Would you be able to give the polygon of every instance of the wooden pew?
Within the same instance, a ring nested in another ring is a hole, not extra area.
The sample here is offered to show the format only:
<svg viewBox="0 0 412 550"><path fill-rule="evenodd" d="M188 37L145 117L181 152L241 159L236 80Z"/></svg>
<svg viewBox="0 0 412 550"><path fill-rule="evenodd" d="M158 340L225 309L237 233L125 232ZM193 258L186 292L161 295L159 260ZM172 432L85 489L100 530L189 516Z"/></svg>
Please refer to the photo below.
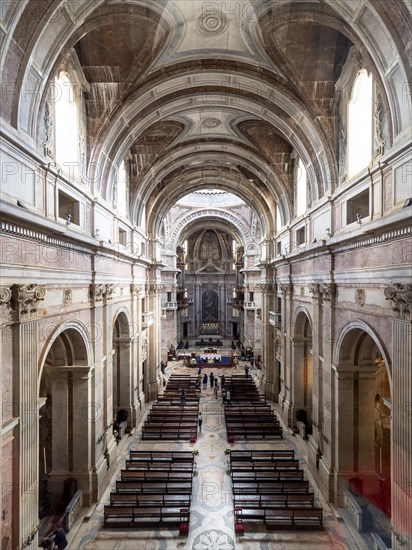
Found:
<svg viewBox="0 0 412 550"><path fill-rule="evenodd" d="M166 493L162 494L158 493L138 493L112 492L110 495L110 505L115 506L178 506L181 508L189 508L191 503L191 496L189 495L170 494Z"/></svg>
<svg viewBox="0 0 412 550"><path fill-rule="evenodd" d="M278 471L287 469L292 470L299 469L300 464L298 459L279 458L264 462L262 461L257 462L251 461L242 461L230 460L230 467L231 471L254 471L258 470L260 471L264 470L269 471L274 469Z"/></svg>
<svg viewBox="0 0 412 550"><path fill-rule="evenodd" d="M193 462L194 458L191 451L173 451L139 450L131 450L129 458L132 460L138 460L163 461L170 462L168 461L178 462L182 461L187 462Z"/></svg>
<svg viewBox="0 0 412 550"><path fill-rule="evenodd" d="M180 472L193 471L193 463L187 462L188 463L183 462L174 464L174 463L157 462L145 461L138 461L127 459L126 462L126 469L129 470L161 471L171 471Z"/></svg>
<svg viewBox="0 0 412 550"><path fill-rule="evenodd" d="M260 471L232 472L232 479L234 482L259 481L289 480L293 480L298 481L304 479L304 472L301 470L281 470L279 471L274 470L270 471Z"/></svg>
<svg viewBox="0 0 412 550"><path fill-rule="evenodd" d="M301 529L317 529L322 528L322 508L264 508L250 506L246 507L241 506L241 513L242 520L252 520L263 521L268 528L284 528L288 529L292 528Z"/></svg>
<svg viewBox="0 0 412 550"><path fill-rule="evenodd" d="M104 528L133 528L142 527L163 526L167 528L180 526L182 522L188 523L190 519L190 509L170 506L165 507L161 506L154 507L116 506L106 505L104 508Z"/></svg>
<svg viewBox="0 0 412 550"><path fill-rule="evenodd" d="M247 482L243 481L232 481L232 488L233 494L245 495L250 494L278 494L291 492L295 493L299 492L304 493L308 493L310 490L309 482L306 480L301 480L286 479L282 480L260 481L251 481Z"/></svg>
<svg viewBox="0 0 412 550"><path fill-rule="evenodd" d="M181 439L188 440L192 437L193 433L197 434L197 429L194 430L193 428L172 429L165 427L162 429L150 427L142 427L142 440L173 440Z"/></svg>
<svg viewBox="0 0 412 550"><path fill-rule="evenodd" d="M147 493L154 494L152 493L169 494L191 494L192 490L192 480L188 481L152 481L143 479L141 480L134 480L126 479L124 480L117 480L115 487L117 492L128 493Z"/></svg>
<svg viewBox="0 0 412 550"><path fill-rule="evenodd" d="M230 426L228 429L228 433L236 438L253 439L257 439L276 438L283 439L283 432L282 427L272 426L265 428L261 426L251 427L246 428L244 427L234 427Z"/></svg>
<svg viewBox="0 0 412 550"><path fill-rule="evenodd" d="M138 480L160 481L192 481L192 472L190 471L179 472L171 471L153 471L131 470L121 469L121 480L133 480L140 481Z"/></svg>
<svg viewBox="0 0 412 550"><path fill-rule="evenodd" d="M243 507L256 506L266 508L277 507L275 508L290 507L314 507L314 493L298 493L284 492L286 493L272 494L234 494L234 505Z"/></svg>
<svg viewBox="0 0 412 550"><path fill-rule="evenodd" d="M236 461L241 461L241 460L258 462L256 461L269 461L275 459L283 458L290 459L294 459L295 455L295 451L293 449L289 450L285 449L270 449L268 450L232 450L230 455L230 459Z"/></svg>

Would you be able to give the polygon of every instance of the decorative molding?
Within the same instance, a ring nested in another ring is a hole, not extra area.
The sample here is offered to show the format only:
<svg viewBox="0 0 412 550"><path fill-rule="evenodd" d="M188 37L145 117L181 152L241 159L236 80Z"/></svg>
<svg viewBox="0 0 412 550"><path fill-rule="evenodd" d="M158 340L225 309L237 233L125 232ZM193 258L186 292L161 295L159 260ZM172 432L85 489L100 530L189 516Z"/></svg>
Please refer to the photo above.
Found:
<svg viewBox="0 0 412 550"><path fill-rule="evenodd" d="M255 285L256 290L261 292L264 293L273 292L274 288L274 287L273 283L259 283Z"/></svg>
<svg viewBox="0 0 412 550"><path fill-rule="evenodd" d="M49 102L46 102L45 107L44 115L45 133L45 138L43 143L42 143L44 151L45 156L52 158L53 156L53 122L54 118L52 112Z"/></svg>
<svg viewBox="0 0 412 550"><path fill-rule="evenodd" d="M291 296L293 292L293 287L292 283L280 283L278 286L280 292L286 296Z"/></svg>
<svg viewBox="0 0 412 550"><path fill-rule="evenodd" d="M318 283L312 283L309 287L309 293L312 294L313 299L318 299L321 297L320 286Z"/></svg>
<svg viewBox="0 0 412 550"><path fill-rule="evenodd" d="M86 247L73 244L46 234L42 232L30 229L7 222L0 222L0 232L14 235L14 236L23 238L40 243L43 246L52 246L61 249L65 249L87 254L88 255L92 255L93 251Z"/></svg>
<svg viewBox="0 0 412 550"><path fill-rule="evenodd" d="M130 286L130 291L131 295L141 295L143 294L145 289L145 285L141 283L141 284L132 283Z"/></svg>
<svg viewBox="0 0 412 550"><path fill-rule="evenodd" d="M377 100L375 103L374 115L375 123L375 147L374 156L377 157L383 155L386 142L383 137L383 120L384 112L382 99L379 94Z"/></svg>
<svg viewBox="0 0 412 550"><path fill-rule="evenodd" d="M12 296L12 292L10 288L8 287L2 287L4 286L0 287L0 304L9 304L11 300Z"/></svg>
<svg viewBox="0 0 412 550"><path fill-rule="evenodd" d="M243 243L246 245L252 242L252 237L246 224L237 216L232 213L225 210L221 210L214 208L202 208L204 209L189 212L173 228L167 241L166 248L170 250L175 250L177 246L178 238L185 227L190 223L197 219L214 217L223 219L232 224L237 228L242 236Z"/></svg>
<svg viewBox="0 0 412 550"><path fill-rule="evenodd" d="M309 286L309 291L312 295L313 299L322 299L323 302L330 302L334 299L335 295L335 283L314 283Z"/></svg>
<svg viewBox="0 0 412 550"><path fill-rule="evenodd" d="M160 283L147 283L146 286L146 292L154 294L159 293L163 291L167 288L166 284Z"/></svg>
<svg viewBox="0 0 412 550"><path fill-rule="evenodd" d="M201 124L204 127L209 129L213 129L218 127L221 125L221 121L217 118L213 117L209 117L205 119L204 119Z"/></svg>
<svg viewBox="0 0 412 550"><path fill-rule="evenodd" d="M66 305L71 304L72 302L72 290L68 289L64 289L63 292L63 304Z"/></svg>
<svg viewBox="0 0 412 550"><path fill-rule="evenodd" d="M212 6L214 8L211 10L201 10L205 12L197 19L197 26L201 33L213 36L224 33L229 23L228 17L221 11Z"/></svg>
<svg viewBox="0 0 412 550"><path fill-rule="evenodd" d="M113 284L90 284L90 300L94 306L95 305L101 302L107 303L107 301L111 300L115 291L115 288Z"/></svg>
<svg viewBox="0 0 412 550"><path fill-rule="evenodd" d="M39 302L44 300L46 291L44 286L39 286L36 284L24 285L14 284L11 288L12 297L11 298L11 303L12 307L17 314L19 319L26 317L32 317L37 311L39 306Z"/></svg>
<svg viewBox="0 0 412 550"><path fill-rule="evenodd" d="M396 283L392 285L385 288L384 291L385 298L391 302L393 310L397 316L406 320L409 320L411 316L412 302L412 284L406 284Z"/></svg>
<svg viewBox="0 0 412 550"><path fill-rule="evenodd" d="M333 283L321 283L319 287L322 299L325 302L332 302L335 297L336 293L336 285Z"/></svg>
<svg viewBox="0 0 412 550"><path fill-rule="evenodd" d="M363 307L365 304L366 299L365 290L361 288L357 288L355 292L355 299L354 297L355 302L359 307Z"/></svg>
<svg viewBox="0 0 412 550"><path fill-rule="evenodd" d="M115 288L113 284L106 284L105 295L107 301L112 299L115 292Z"/></svg>

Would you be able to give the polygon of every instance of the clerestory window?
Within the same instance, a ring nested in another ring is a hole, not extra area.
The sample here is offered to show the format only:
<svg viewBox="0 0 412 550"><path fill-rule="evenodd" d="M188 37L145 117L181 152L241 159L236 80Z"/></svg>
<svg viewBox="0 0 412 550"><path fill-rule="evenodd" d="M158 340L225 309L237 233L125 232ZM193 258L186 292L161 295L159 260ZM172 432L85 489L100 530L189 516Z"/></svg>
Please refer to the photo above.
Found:
<svg viewBox="0 0 412 550"><path fill-rule="evenodd" d="M373 106L373 88L372 75L368 75L367 70L363 69L358 74L353 85L351 98L348 104L348 113L347 168L349 177L354 176L370 164L372 155Z"/></svg>
<svg viewBox="0 0 412 550"><path fill-rule="evenodd" d="M79 103L75 89L67 72L63 71L56 77L55 86L55 151L56 161L60 166L64 175L72 180L78 177L80 173L80 156Z"/></svg>

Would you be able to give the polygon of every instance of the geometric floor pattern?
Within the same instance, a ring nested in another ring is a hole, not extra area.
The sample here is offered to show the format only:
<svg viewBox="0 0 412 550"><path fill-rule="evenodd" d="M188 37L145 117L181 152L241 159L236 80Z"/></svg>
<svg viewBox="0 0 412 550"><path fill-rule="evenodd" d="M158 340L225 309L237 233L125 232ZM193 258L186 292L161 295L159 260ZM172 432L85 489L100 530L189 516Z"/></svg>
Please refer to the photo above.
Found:
<svg viewBox="0 0 412 550"><path fill-rule="evenodd" d="M203 414L203 427L196 443L152 442L142 441L140 436L143 420L133 434L123 442L118 468L109 487L89 519L81 524L69 546L69 550L264 550L350 550L359 548L343 522L337 520L330 507L323 499L313 482L317 504L323 507L324 531L267 531L263 523L246 524L243 536L235 536L231 484L225 449L264 449L269 447L293 449L307 475L301 449L292 435L284 427L284 439L259 442L240 441L229 445L226 438L222 399L214 397L212 388L208 388L201 393L200 408ZM102 529L104 504L108 502L109 493L130 451L134 449L173 450L191 450L198 449L193 486L189 536L181 537L176 530L112 530ZM166 376L172 372L181 374L194 372L178 363L167 368ZM237 372L232 369L219 369L218 374L230 374ZM259 376L254 374L255 382L259 386ZM214 369L205 368L208 374Z"/></svg>

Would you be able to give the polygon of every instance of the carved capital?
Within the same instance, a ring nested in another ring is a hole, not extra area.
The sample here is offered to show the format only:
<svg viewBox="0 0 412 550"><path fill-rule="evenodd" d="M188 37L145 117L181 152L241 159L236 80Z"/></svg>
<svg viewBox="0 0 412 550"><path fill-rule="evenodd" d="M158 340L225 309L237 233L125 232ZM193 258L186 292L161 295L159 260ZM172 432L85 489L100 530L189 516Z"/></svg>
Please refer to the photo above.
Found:
<svg viewBox="0 0 412 550"><path fill-rule="evenodd" d="M12 292L10 288L8 287L0 287L0 304L9 304L11 300L12 296Z"/></svg>
<svg viewBox="0 0 412 550"><path fill-rule="evenodd" d="M286 296L290 296L291 295L293 291L293 287L292 283L280 283L279 286L279 291Z"/></svg>
<svg viewBox="0 0 412 550"><path fill-rule="evenodd" d="M412 284L407 284L396 283L384 289L384 294L386 299L390 301L393 309L395 313L398 317L406 319L410 319L411 314L412 302Z"/></svg>
<svg viewBox="0 0 412 550"><path fill-rule="evenodd" d="M112 299L113 295L115 291L115 288L113 284L91 284L90 287L90 301L95 305L101 302L106 302Z"/></svg>
<svg viewBox="0 0 412 550"><path fill-rule="evenodd" d="M130 287L130 293L133 295L140 295L144 293L145 285L143 284L131 284Z"/></svg>
<svg viewBox="0 0 412 550"><path fill-rule="evenodd" d="M21 316L28 316L30 317L37 312L40 301L44 300L45 294L45 287L34 284L26 285L22 285L14 284L11 289L11 303L14 310L20 319Z"/></svg>
<svg viewBox="0 0 412 550"><path fill-rule="evenodd" d="M312 283L309 287L309 293L313 295L311 296L315 299L319 299L321 297L320 286L318 283Z"/></svg>
<svg viewBox="0 0 412 550"><path fill-rule="evenodd" d="M319 289L321 294L322 300L325 302L332 302L335 297L336 289L336 285L333 283L323 283L319 285Z"/></svg>
<svg viewBox="0 0 412 550"><path fill-rule="evenodd" d="M115 288L114 284L106 284L105 293L105 297L107 301L112 300L113 296L113 295L115 292Z"/></svg>
<svg viewBox="0 0 412 550"><path fill-rule="evenodd" d="M317 300L321 299L324 302L330 302L334 300L335 294L335 283L312 283L309 288L309 291L312 295L313 299Z"/></svg>
<svg viewBox="0 0 412 550"><path fill-rule="evenodd" d="M157 283L147 283L146 286L146 292L154 294L159 293L162 291L166 290L166 286L165 284Z"/></svg>
<svg viewBox="0 0 412 550"><path fill-rule="evenodd" d="M271 283L259 283L257 284L256 285L256 289L261 292L264 293L270 292L273 291L273 284Z"/></svg>

